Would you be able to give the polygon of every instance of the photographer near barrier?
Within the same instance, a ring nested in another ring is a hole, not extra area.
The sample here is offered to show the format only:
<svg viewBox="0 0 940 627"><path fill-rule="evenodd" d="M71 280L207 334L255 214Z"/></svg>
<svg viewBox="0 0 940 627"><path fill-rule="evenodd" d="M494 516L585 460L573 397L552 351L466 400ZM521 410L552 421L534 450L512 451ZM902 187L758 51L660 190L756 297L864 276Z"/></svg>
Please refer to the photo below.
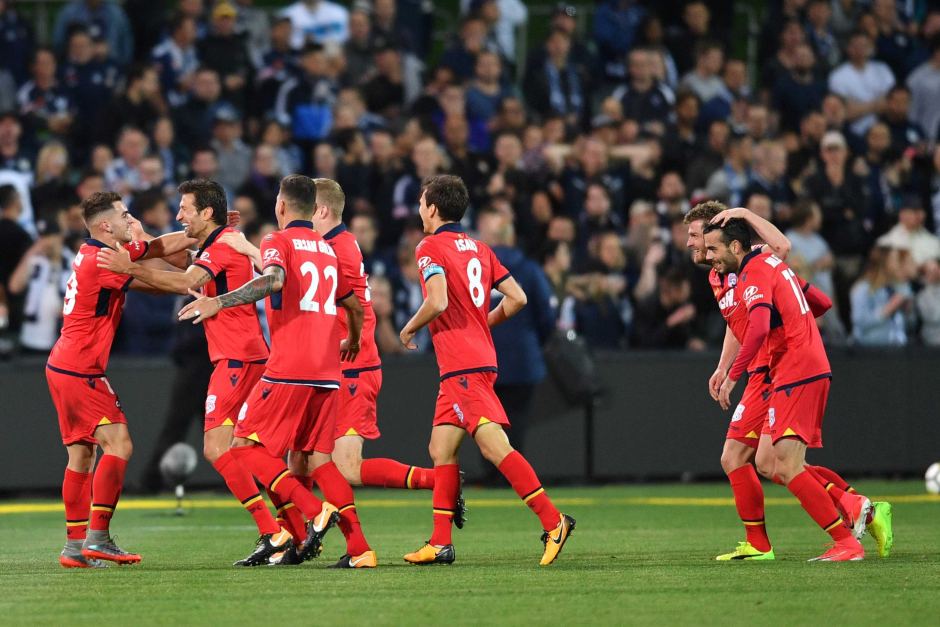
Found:
<svg viewBox="0 0 940 627"><path fill-rule="evenodd" d="M531 452L531 464L550 482L584 482L586 461L596 481L619 480L718 478L722 472L716 452L725 435L728 416L709 398L706 383L717 356L711 353L601 352L595 355L598 380L603 391L594 404L594 453L586 460L585 405L569 404L556 382L549 376L536 389L526 438L539 443ZM926 349L829 351L834 375L825 423L827 441L833 444L811 454L811 461L839 467L847 475L920 475L940 454L940 423L935 416L940 403L940 352ZM42 359L25 358L14 364L0 364L3 393L0 415L5 454L0 461L0 493L51 492L60 489L62 457L55 414L45 386ZM367 445L366 454L423 460L428 456L423 440L415 435L428 433L435 400L437 372L432 356L387 357L378 408L383 437ZM129 489L140 489L142 476L166 415L174 370L167 360L114 359L108 376L122 395L121 400L134 429L136 453L128 468ZM473 447L465 447L461 460L470 483L482 477L484 465ZM221 483L209 465L201 459L190 487L221 487ZM201 432L192 425L185 440L199 448Z"/></svg>

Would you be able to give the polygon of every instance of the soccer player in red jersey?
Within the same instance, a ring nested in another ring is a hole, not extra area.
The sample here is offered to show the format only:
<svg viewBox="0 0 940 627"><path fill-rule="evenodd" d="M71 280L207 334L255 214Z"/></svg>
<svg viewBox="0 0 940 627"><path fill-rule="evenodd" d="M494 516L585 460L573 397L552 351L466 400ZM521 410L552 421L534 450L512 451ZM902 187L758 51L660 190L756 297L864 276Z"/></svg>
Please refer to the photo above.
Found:
<svg viewBox="0 0 940 627"><path fill-rule="evenodd" d="M726 410L730 405L730 393L766 340L773 384L767 424L773 446L774 472L800 502L804 509L833 538L834 546L812 561L853 561L864 559L864 550L854 533L864 532L866 511L857 512L854 528L848 527L825 489L806 467L805 456L807 447L818 448L822 446L822 423L832 372L812 312L798 276L776 256L751 249L751 234L745 220L732 219L723 224L709 224L704 229L706 256L717 272L726 275L735 272L741 300L747 311L747 327L741 348L718 393L720 403Z"/></svg>
<svg viewBox="0 0 940 627"><path fill-rule="evenodd" d="M183 308L178 317L198 323L215 316L224 309L252 303L264 298L272 339L271 353L264 373L240 411L234 433L232 455L283 502L292 501L306 517L306 537L293 559L294 545L275 537L261 536L254 552L240 563L247 565L265 564L276 554L281 554L276 563L288 564L319 555L324 533L341 519L333 500L346 506L356 556L375 565L375 554L366 542L356 517L352 490L330 459L334 441L334 399L341 380L340 358L354 359L359 350L363 309L339 269L335 252L311 226L316 194L314 182L306 176L294 175L283 178L274 210L281 230L266 236L262 244L263 274L235 290L215 297L203 296ZM347 337L343 340L337 320L337 303L345 309L349 320ZM304 480L304 484L292 475L282 460L287 450L292 452L292 466ZM329 501L321 502L309 489L316 480Z"/></svg>
<svg viewBox="0 0 940 627"><path fill-rule="evenodd" d="M575 520L555 508L531 466L520 453L512 448L504 431L509 422L493 388L497 373L497 361L490 328L505 321L526 305L526 295L486 245L468 237L459 226L469 203L466 186L459 177L446 175L429 178L423 186L418 209L427 236L415 250L425 298L423 304L400 333L401 342L407 349L417 349L412 340L419 330L429 325L441 375L439 392L429 447L434 466L433 511L434 530L430 539L422 548L403 557L413 564L452 563L456 557L451 537L451 526L459 484L458 451L464 435L468 433L474 438L483 456L500 470L518 494L540 519L543 529L544 553L539 564L546 566L555 560L575 527ZM489 303L491 289L498 289L504 296L499 305L490 312Z"/></svg>
<svg viewBox="0 0 940 627"><path fill-rule="evenodd" d="M237 463L230 450L235 421L250 392L261 377L268 354L255 307L246 304L228 309L205 322L210 361L215 364L205 403L204 455L223 478L232 493L252 515L261 536L276 536L284 532L267 508L248 469ZM235 230L227 226L227 203L224 190L218 182L206 180L191 180L179 186L181 197L177 219L184 227L186 235L196 240L199 247L193 262L185 272L164 271L133 262L127 253L104 249L98 253L98 266L119 273L129 275L163 292L187 294L189 290L201 289L203 294L212 297L228 292L229 286L240 286L254 278L251 261L220 241L220 237ZM300 529L287 527L291 535L303 536ZM274 544L282 544L284 537L271 539ZM293 504L281 505L280 510Z"/></svg>
<svg viewBox="0 0 940 627"><path fill-rule="evenodd" d="M121 493L126 466L132 451L132 444L121 404L105 375L111 346L120 320L127 289L149 289L132 278L97 268L96 253L104 249L124 249L132 260L165 257L182 252L193 241L180 232L145 241L138 222L133 219L117 193L97 192L82 202L83 219L91 237L83 244L74 260L64 299L62 331L48 358L46 376L51 396L57 412L62 440L67 449L68 459L62 491L66 514L67 542L60 556L61 566L79 568L100 565L98 559L121 563L138 563L141 555L123 551L111 539L108 528ZM104 453L94 473L96 446L100 446Z"/></svg>

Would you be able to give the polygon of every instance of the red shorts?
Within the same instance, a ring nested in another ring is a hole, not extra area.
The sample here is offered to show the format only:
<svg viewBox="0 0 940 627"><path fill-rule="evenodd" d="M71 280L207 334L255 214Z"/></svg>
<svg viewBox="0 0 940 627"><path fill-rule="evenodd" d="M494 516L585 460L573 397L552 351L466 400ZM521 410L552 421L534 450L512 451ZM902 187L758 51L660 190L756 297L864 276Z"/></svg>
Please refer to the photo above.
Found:
<svg viewBox="0 0 940 627"><path fill-rule="evenodd" d="M496 372L477 372L464 375L451 376L441 381L435 411L433 425L453 425L465 429L472 436L478 427L489 422L496 423L506 427L511 426L493 387L497 377Z"/></svg>
<svg viewBox="0 0 940 627"><path fill-rule="evenodd" d="M750 374L744 393L732 416L727 433L726 439L731 439L742 443L753 448L757 448L760 436L766 423L772 390L772 384L768 372L756 372Z"/></svg>
<svg viewBox="0 0 940 627"><path fill-rule="evenodd" d="M54 370L47 366L46 376L50 394L57 412L62 441L66 446L77 443L96 444L94 433L99 426L118 423L126 425L127 421L118 397L104 375L96 376L84 376L67 374Z"/></svg>
<svg viewBox="0 0 940 627"><path fill-rule="evenodd" d="M357 435L366 439L376 439L381 435L377 426L377 413L376 409L377 397L382 385L382 372L380 367L373 370L356 371L350 376L344 375L340 389L337 393L335 427L335 438Z"/></svg>
<svg viewBox="0 0 940 627"><path fill-rule="evenodd" d="M334 444L335 404L336 390L327 388L266 382L262 378L255 386L240 411L234 433L235 437L246 438L260 443L273 455L281 457L288 451L332 453Z"/></svg>
<svg viewBox="0 0 940 627"><path fill-rule="evenodd" d="M264 364L229 360L220 360L216 364L209 383L205 405L205 413L204 432L222 426L234 426L240 411L256 383L260 380L265 368Z"/></svg>
<svg viewBox="0 0 940 627"><path fill-rule="evenodd" d="M768 419L769 432L774 443L784 437L796 437L803 441L810 448L822 448L822 426L830 385L830 378L827 374L825 377L796 385L776 388L771 398Z"/></svg>

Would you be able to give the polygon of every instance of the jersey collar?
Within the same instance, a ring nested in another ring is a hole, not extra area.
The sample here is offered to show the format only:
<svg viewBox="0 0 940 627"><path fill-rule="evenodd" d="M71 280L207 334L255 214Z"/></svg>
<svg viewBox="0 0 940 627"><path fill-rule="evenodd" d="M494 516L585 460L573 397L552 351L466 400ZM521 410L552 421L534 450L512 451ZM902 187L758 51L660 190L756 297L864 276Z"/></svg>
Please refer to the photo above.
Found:
<svg viewBox="0 0 940 627"><path fill-rule="evenodd" d="M211 232L197 252L197 256L200 255L206 249L213 244L216 239L220 236L222 232L226 227L225 225L216 228L216 229Z"/></svg>
<svg viewBox="0 0 940 627"><path fill-rule="evenodd" d="M462 233L464 232L462 227L458 222L454 222L444 224L437 229L434 233L436 235L443 232L451 232Z"/></svg>
<svg viewBox="0 0 940 627"><path fill-rule="evenodd" d="M86 238L85 240L86 244L97 247L102 248L111 248L108 245L96 239L92 238Z"/></svg>
<svg viewBox="0 0 940 627"><path fill-rule="evenodd" d="M334 238L343 232L347 231L347 228L344 223L341 223L335 227L322 236L326 240L330 240Z"/></svg>
<svg viewBox="0 0 940 627"><path fill-rule="evenodd" d="M743 271L745 266L751 259L762 253L759 248L750 252L743 258L741 263L736 273L740 276Z"/></svg>
<svg viewBox="0 0 940 627"><path fill-rule="evenodd" d="M286 225L285 229L292 228L304 228L313 229L313 225L312 221L306 220L294 220Z"/></svg>

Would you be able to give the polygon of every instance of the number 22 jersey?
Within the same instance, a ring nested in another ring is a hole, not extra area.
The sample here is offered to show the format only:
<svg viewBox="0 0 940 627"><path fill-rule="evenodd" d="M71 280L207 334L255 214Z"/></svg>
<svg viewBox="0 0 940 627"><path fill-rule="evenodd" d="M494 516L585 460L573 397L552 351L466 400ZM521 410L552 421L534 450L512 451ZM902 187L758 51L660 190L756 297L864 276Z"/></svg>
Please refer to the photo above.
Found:
<svg viewBox="0 0 940 627"><path fill-rule="evenodd" d="M497 372L497 360L491 333L487 321L490 305L490 291L511 276L488 246L467 236L458 223L449 223L442 226L432 235L426 237L418 244L415 253L420 275L423 294L427 297L426 281L438 274L444 275L447 285L447 308L429 326L442 380L457 375L479 372Z"/></svg>

